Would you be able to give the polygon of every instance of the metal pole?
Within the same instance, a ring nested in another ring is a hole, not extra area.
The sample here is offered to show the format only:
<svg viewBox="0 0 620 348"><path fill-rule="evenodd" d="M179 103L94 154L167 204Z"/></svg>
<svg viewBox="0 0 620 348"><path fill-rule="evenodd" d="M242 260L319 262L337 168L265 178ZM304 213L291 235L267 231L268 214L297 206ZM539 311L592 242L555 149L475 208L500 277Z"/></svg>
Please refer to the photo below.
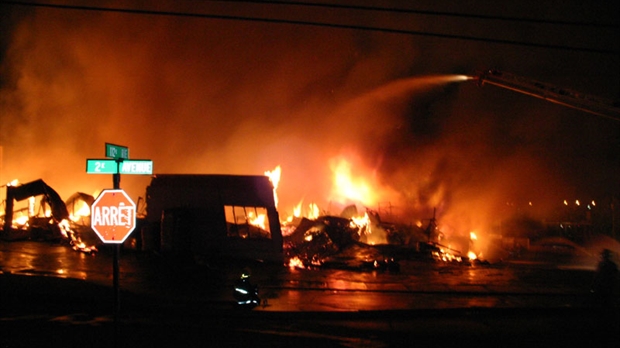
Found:
<svg viewBox="0 0 620 348"><path fill-rule="evenodd" d="M120 244L115 244L114 248L113 263L113 277L114 299L114 346L116 347L117 340L118 334L118 325L120 310L120 298L119 275L119 260ZM120 165L123 160L116 160L117 168L115 175L113 173L113 189L120 189Z"/></svg>

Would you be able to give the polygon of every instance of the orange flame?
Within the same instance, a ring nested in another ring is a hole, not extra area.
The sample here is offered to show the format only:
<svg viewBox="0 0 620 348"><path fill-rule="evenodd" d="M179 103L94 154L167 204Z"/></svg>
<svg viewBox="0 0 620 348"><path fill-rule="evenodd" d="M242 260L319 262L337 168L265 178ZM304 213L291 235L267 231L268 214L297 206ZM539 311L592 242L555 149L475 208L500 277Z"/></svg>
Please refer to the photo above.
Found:
<svg viewBox="0 0 620 348"><path fill-rule="evenodd" d="M341 159L332 166L333 174L333 179L334 193L337 199L354 201L366 203L372 200L372 191L370 186L363 178L353 177L350 163L346 159Z"/></svg>
<svg viewBox="0 0 620 348"><path fill-rule="evenodd" d="M305 268L303 262L298 258L300 257L295 256L289 260L289 265L288 263L289 268L293 269L296 268Z"/></svg>
<svg viewBox="0 0 620 348"><path fill-rule="evenodd" d="M266 216L263 214L259 214L257 217L253 212L249 212L248 215L248 222L252 225L260 228L264 230L266 229L266 223L265 225L266 220Z"/></svg>
<svg viewBox="0 0 620 348"><path fill-rule="evenodd" d="M275 205L277 208L278 204L278 201L277 190L281 176L281 168L279 165L272 171L265 171L264 173L269 179L272 183L274 188L273 187Z"/></svg>

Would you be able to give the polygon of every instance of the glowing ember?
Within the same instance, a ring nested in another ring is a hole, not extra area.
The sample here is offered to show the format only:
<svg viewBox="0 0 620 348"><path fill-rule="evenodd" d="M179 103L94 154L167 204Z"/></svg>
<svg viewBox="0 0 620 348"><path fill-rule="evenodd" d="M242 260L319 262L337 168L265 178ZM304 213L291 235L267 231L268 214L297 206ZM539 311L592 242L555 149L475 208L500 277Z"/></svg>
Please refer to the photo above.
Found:
<svg viewBox="0 0 620 348"><path fill-rule="evenodd" d="M472 251L469 251L468 254L468 258L472 260L473 260L477 259L477 255Z"/></svg>
<svg viewBox="0 0 620 348"><path fill-rule="evenodd" d="M303 262L298 258L300 257L295 256L289 260L289 265L288 263L289 268L293 269L296 268L305 268Z"/></svg>

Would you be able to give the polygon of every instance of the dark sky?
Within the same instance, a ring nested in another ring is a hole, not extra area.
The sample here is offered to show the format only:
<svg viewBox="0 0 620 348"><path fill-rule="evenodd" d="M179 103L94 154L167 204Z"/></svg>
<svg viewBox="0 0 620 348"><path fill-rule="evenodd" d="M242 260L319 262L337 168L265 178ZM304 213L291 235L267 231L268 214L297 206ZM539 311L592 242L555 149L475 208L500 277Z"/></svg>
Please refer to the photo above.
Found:
<svg viewBox="0 0 620 348"><path fill-rule="evenodd" d="M341 193L346 184L335 180L335 171L348 169L353 189L368 188L361 202L373 209L387 204L413 220L427 218L435 207L445 222L457 230L484 228L509 212L506 203L539 207L538 214L545 215L563 200L605 200L619 195L620 123L492 86L479 87L474 81L455 82L454 75L473 75L482 69L495 68L573 90L616 100L620 97L619 30L613 1L522 1L497 6L496 2L478 1L338 1L353 7L301 6L247 2L187 1L150 2L88 1L55 1L60 4L221 16L169 16L131 12L110 12L1 4L0 108L1 182L43 179L66 199L77 190L93 194L112 185L111 177L85 174L86 158L103 158L105 142L129 146L131 158L153 159L155 173L206 173L261 174L280 165L283 170L279 190L281 215L288 216L297 203L318 203L322 210L334 213L341 205L360 202ZM135 199L143 195L150 178L123 176L121 186Z"/></svg>

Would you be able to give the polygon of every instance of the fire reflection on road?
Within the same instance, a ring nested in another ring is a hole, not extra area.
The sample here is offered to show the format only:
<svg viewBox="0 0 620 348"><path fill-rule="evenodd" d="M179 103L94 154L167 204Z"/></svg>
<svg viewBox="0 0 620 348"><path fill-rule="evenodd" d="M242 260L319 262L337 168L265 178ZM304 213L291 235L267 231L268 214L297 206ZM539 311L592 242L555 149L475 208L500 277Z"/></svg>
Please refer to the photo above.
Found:
<svg viewBox="0 0 620 348"><path fill-rule="evenodd" d="M259 295L264 301L255 311L287 311L291 310L328 311L391 310L422 308L514 307L527 306L581 306L587 298L593 272L580 269L569 270L556 267L510 264L476 266L425 261L405 261L398 272L352 269L292 269L284 265L253 264L252 281L259 286ZM203 268L182 266L133 252L122 254L120 262L121 288L134 293L164 297L186 298L196 302L229 301L231 280L236 278L236 267L223 265L217 278L208 276ZM111 286L112 257L104 251L94 256L74 252L70 247L26 241L0 244L0 270L4 273L74 278Z"/></svg>

